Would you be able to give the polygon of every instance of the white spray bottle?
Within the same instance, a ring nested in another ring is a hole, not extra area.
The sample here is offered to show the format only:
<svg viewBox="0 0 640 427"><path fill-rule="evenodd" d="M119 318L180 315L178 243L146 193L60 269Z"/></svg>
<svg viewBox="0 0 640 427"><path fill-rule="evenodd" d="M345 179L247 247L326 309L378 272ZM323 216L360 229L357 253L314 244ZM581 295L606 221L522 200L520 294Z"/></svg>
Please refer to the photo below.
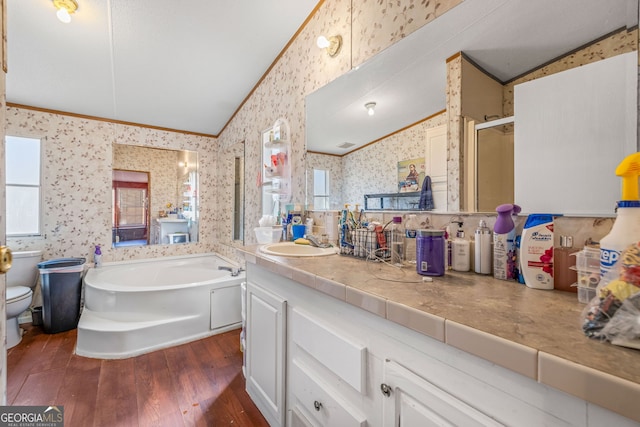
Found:
<svg viewBox="0 0 640 427"><path fill-rule="evenodd" d="M616 265L621 253L627 246L640 241L640 203L638 191L638 177L640 173L640 151L626 157L616 169L616 175L622 177L622 200L617 203L617 216L610 233L600 240L600 267L602 278L599 286L604 286L611 280L617 278Z"/></svg>

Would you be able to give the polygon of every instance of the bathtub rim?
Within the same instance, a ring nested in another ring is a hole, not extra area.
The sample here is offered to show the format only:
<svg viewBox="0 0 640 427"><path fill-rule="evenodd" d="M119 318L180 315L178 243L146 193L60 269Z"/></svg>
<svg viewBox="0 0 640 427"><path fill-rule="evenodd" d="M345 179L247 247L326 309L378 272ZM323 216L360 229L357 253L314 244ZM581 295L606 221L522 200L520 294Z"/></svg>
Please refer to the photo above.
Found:
<svg viewBox="0 0 640 427"><path fill-rule="evenodd" d="M215 253L200 253L198 254L181 255L168 257L149 258L103 263L103 267L97 268L93 267L86 270L82 280L83 294L83 301L87 286L100 292L115 292L130 293L139 292L143 293L148 292L159 292L171 290L177 290L189 287L205 286L213 282L218 284L222 284L239 279L244 280L246 272L243 269L238 276L231 276L230 272L222 276L202 281L171 285L139 287L109 287L112 283L93 282L93 276L101 273L99 270L107 269L111 267L126 266L131 266L137 264L151 264L157 262L164 262L188 260L202 258L215 258L224 262L219 265L231 265L235 267L239 267L239 265L225 257Z"/></svg>
<svg viewBox="0 0 640 427"><path fill-rule="evenodd" d="M221 259L235 267L242 267L238 262L230 259L220 254L213 252L208 252L204 253L190 254L170 256L164 256L152 258L143 258L118 261L110 261L101 263L104 267L120 265L124 265L140 263L144 263L175 260L205 257L215 257ZM89 268L95 268L94 266Z"/></svg>

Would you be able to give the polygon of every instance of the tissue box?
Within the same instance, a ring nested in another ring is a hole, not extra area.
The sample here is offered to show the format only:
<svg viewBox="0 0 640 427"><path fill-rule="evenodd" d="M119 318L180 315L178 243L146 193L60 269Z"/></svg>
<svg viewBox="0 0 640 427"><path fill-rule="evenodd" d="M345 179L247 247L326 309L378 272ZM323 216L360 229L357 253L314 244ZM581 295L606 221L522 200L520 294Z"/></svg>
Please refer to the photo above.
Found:
<svg viewBox="0 0 640 427"><path fill-rule="evenodd" d="M257 240L259 244L264 244L275 243L279 242L282 234L282 229L281 225L276 227L258 227L254 228L255 235Z"/></svg>

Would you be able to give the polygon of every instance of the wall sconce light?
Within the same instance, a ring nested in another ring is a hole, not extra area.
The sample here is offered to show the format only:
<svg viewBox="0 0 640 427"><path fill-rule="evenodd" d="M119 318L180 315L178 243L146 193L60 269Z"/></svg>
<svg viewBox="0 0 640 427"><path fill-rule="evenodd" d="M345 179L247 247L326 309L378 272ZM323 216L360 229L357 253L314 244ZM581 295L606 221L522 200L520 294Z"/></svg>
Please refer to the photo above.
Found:
<svg viewBox="0 0 640 427"><path fill-rule="evenodd" d="M335 36L331 36L327 38L323 36L318 37L317 42L317 46L322 49L326 49L327 54L331 57L335 57L340 51L342 43L342 38L339 34Z"/></svg>
<svg viewBox="0 0 640 427"><path fill-rule="evenodd" d="M375 113L376 102L369 102L364 105L367 111L369 116L373 116Z"/></svg>
<svg viewBox="0 0 640 427"><path fill-rule="evenodd" d="M64 23L69 23L71 20L71 15L77 10L78 6L77 2L74 0L53 0L54 7L58 9L56 14L59 20Z"/></svg>
<svg viewBox="0 0 640 427"><path fill-rule="evenodd" d="M188 168L188 163L185 161L186 162L180 161L178 164L179 167L184 167L185 169Z"/></svg>

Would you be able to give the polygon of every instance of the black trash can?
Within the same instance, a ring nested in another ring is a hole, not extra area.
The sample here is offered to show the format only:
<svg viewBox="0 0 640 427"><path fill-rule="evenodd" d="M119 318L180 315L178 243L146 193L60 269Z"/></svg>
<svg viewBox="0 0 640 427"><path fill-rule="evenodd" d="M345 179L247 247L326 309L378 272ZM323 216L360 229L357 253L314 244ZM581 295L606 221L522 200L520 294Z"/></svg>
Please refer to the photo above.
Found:
<svg viewBox="0 0 640 427"><path fill-rule="evenodd" d="M50 334L67 331L76 328L79 321L82 283L82 279L86 258L62 258L42 262L37 265L40 272L43 301L42 314L42 324L44 332Z"/></svg>

